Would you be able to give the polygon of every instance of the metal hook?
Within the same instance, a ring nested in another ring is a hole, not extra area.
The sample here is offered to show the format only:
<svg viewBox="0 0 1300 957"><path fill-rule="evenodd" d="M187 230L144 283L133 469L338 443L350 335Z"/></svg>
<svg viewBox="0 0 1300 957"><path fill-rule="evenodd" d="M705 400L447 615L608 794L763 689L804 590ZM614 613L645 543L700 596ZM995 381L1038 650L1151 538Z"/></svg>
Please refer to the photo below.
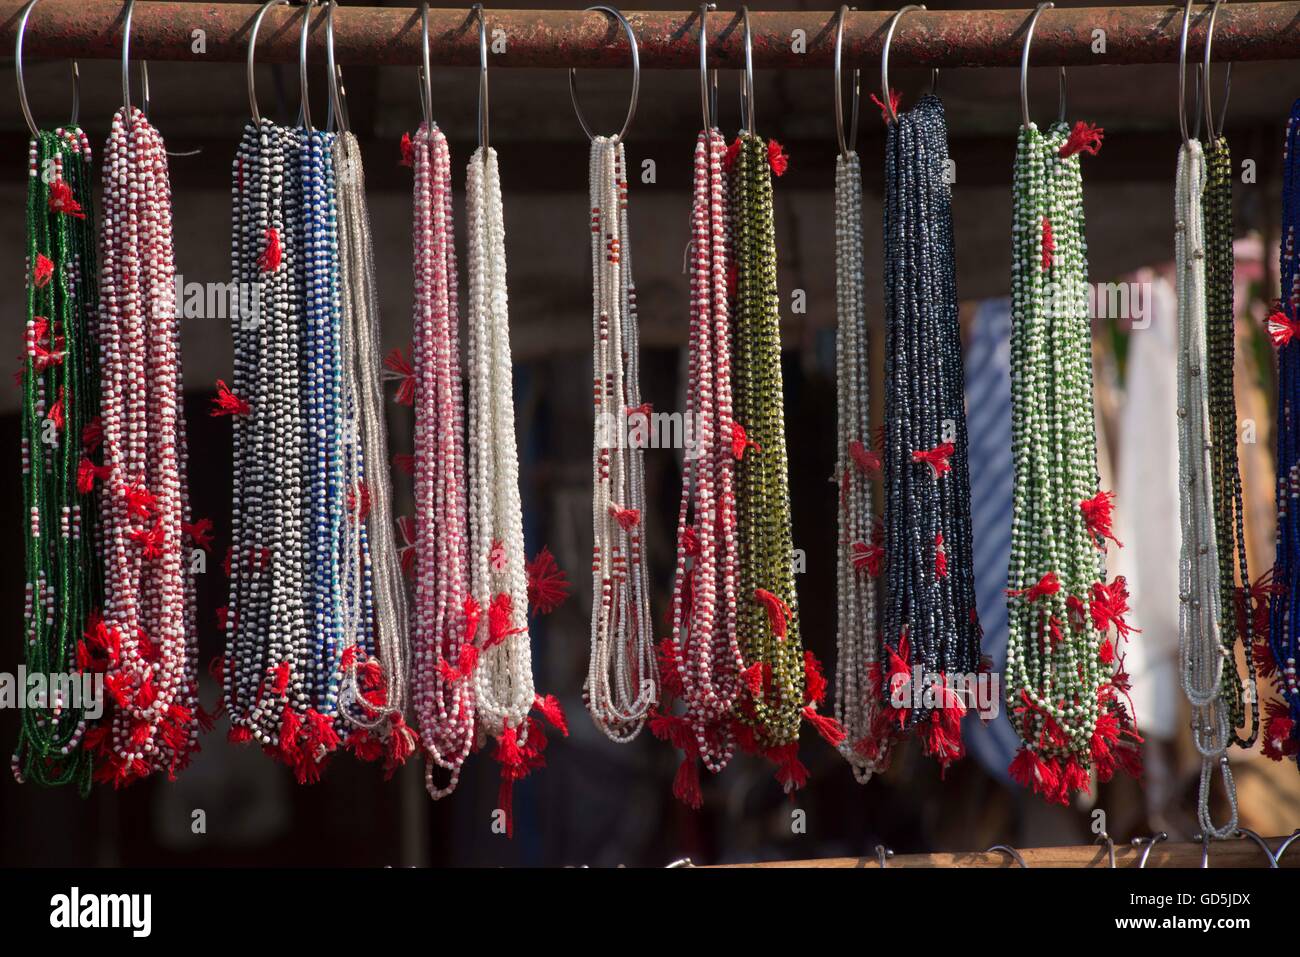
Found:
<svg viewBox="0 0 1300 957"><path fill-rule="evenodd" d="M21 13L16 34L15 57L15 66L18 95L21 111L33 137L39 136L39 130L32 115L26 95L23 71L23 42L27 21L30 13L40 0L28 0ZM73 106L69 126L76 126L78 121L80 92L79 68L75 59L72 63L73 83Z"/></svg>
<svg viewBox="0 0 1300 957"><path fill-rule="evenodd" d="M585 12L600 11L606 13L615 18L622 27L626 35L630 46L633 72L633 77L631 99L623 126L619 133L612 138L612 142L622 142L635 114L638 101L640 76L641 72L637 40L631 24L619 10L609 6L597 5L586 8ZM574 109L581 127L591 140L595 138L583 115L578 102L576 83L576 69L569 68L569 88Z"/></svg>
<svg viewBox="0 0 1300 957"><path fill-rule="evenodd" d="M1253 841L1262 849L1268 860L1270 869L1276 869L1280 867L1276 856L1269 848L1267 844L1264 840L1258 833L1251 829L1242 827L1237 829L1237 836L1240 838L1247 838Z"/></svg>
<svg viewBox="0 0 1300 957"><path fill-rule="evenodd" d="M122 83L122 92L125 118L129 129L131 123L130 83L129 70L129 50L131 26L134 4L135 0L126 0L126 4L124 16L121 65Z"/></svg>
<svg viewBox="0 0 1300 957"><path fill-rule="evenodd" d="M268 0L259 9L251 23L246 62L246 83L248 91L251 115L254 125L261 125L261 120L255 89L255 49L257 36L263 17L272 6L289 3L289 0Z"/></svg>
<svg viewBox="0 0 1300 957"><path fill-rule="evenodd" d="M891 99L888 77L888 65L889 51L897 24L902 15L911 11L924 11L928 8L923 4L902 6L889 20L887 29L883 44L881 58L881 71L882 99L884 107L887 110L890 122L897 122L898 118ZM937 73L931 76L937 84Z"/></svg>
<svg viewBox="0 0 1300 957"><path fill-rule="evenodd" d="M299 115L299 125L309 132L314 129L311 122L307 68L307 44L312 10L320 0L306 0L304 7L303 24L300 32L299 47L300 110Z"/></svg>
<svg viewBox="0 0 1300 957"><path fill-rule="evenodd" d="M752 136L755 132L755 117L752 36L748 6L742 5L741 10L744 52L744 70L742 76L742 116L745 121L745 132Z"/></svg>
<svg viewBox="0 0 1300 957"><path fill-rule="evenodd" d="M1150 854L1155 845L1163 841L1168 841L1168 834L1165 832L1160 832L1149 837L1136 837L1131 840L1131 845L1135 847L1142 847L1143 851L1140 857L1138 865L1138 869L1145 869Z"/></svg>
<svg viewBox="0 0 1300 957"><path fill-rule="evenodd" d="M431 129L433 124L432 115L431 69L428 24L429 7L427 2L422 2L420 6L421 28L421 65L419 69L421 102L423 115L426 128Z"/></svg>
<svg viewBox="0 0 1300 957"><path fill-rule="evenodd" d="M1186 60L1190 15L1193 0L1185 0L1180 36L1179 53L1179 117L1181 134L1184 148L1190 148L1190 139L1188 129L1185 95L1186 89Z"/></svg>
<svg viewBox="0 0 1300 957"><path fill-rule="evenodd" d="M716 71L710 73L707 63L707 12L716 9L716 2L700 4L700 85L702 113L705 131L713 129L713 118L716 114Z"/></svg>
<svg viewBox="0 0 1300 957"><path fill-rule="evenodd" d="M1211 839L1211 834L1207 831L1199 835L1193 835L1193 840L1200 839L1202 846L1202 851L1200 869L1209 869L1209 847Z"/></svg>
<svg viewBox="0 0 1300 957"><path fill-rule="evenodd" d="M1045 11L1054 8L1054 2L1043 2L1038 5L1030 16L1022 49L1020 69L1020 94L1022 117L1022 126L1027 129L1031 124L1028 103L1028 71L1030 47L1038 19ZM1058 94L1058 122L1064 123L1066 104L1066 79L1065 70L1062 66L1059 71Z"/></svg>
<svg viewBox="0 0 1300 957"><path fill-rule="evenodd" d="M341 79L341 67L336 65L334 49L334 13L337 6L337 0L328 0L326 15L326 55L329 84L329 93L330 115L327 119L327 129L331 120L336 124L337 131L341 134L349 132L350 127L344 90Z"/></svg>
<svg viewBox="0 0 1300 957"><path fill-rule="evenodd" d="M477 16L479 28L480 70L478 113L478 126L479 148L485 152L489 147L489 96L488 73L488 48L485 12L482 3L474 3L471 9L471 14Z"/></svg>
<svg viewBox="0 0 1300 957"><path fill-rule="evenodd" d="M836 128L841 156L847 159L848 155L855 150L858 128L860 89L860 70L855 67L852 72L852 111L849 137L846 142L844 128L841 62L846 17L851 7L843 4L839 9L837 16L834 51L835 106Z"/></svg>
<svg viewBox="0 0 1300 957"><path fill-rule="evenodd" d="M1220 6L1226 0L1213 0L1207 27L1203 65L1203 91L1204 113L1207 126L1207 139L1212 142L1222 135L1230 92L1231 72L1231 63L1228 64L1225 79L1224 97L1217 130L1214 124L1211 100L1210 74L1211 70L1211 52L1217 14Z"/></svg>
<svg viewBox="0 0 1300 957"><path fill-rule="evenodd" d="M1115 845L1114 841L1107 832L1102 831L1093 842L1096 843L1105 843L1107 849L1108 859L1108 864L1110 869L1116 869L1116 864Z"/></svg>
<svg viewBox="0 0 1300 957"><path fill-rule="evenodd" d="M1280 861L1293 842L1300 838L1300 828L1298 828L1285 840L1279 846L1273 857L1276 866L1280 867Z"/></svg>
<svg viewBox="0 0 1300 957"><path fill-rule="evenodd" d="M887 859L894 857L894 851L886 847L882 844L876 844L875 849L879 869L885 869L887 866Z"/></svg>
<svg viewBox="0 0 1300 957"><path fill-rule="evenodd" d="M1004 844L996 844L986 849L985 853L1001 852L1006 854L1021 868L1028 869L1028 865L1024 860L1022 856L1016 849Z"/></svg>

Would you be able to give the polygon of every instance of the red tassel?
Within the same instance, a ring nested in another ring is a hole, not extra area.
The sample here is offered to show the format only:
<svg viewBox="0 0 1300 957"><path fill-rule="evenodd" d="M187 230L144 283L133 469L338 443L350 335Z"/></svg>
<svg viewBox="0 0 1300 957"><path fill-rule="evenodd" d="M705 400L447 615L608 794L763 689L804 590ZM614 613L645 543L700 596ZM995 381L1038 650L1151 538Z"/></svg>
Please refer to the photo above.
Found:
<svg viewBox="0 0 1300 957"><path fill-rule="evenodd" d="M743 460L744 454L747 449L752 448L757 452L761 452L761 447L755 442L750 440L744 427L738 422L733 421L731 427L731 449L733 457L738 461Z"/></svg>
<svg viewBox="0 0 1300 957"><path fill-rule="evenodd" d="M85 212L75 197L71 188L66 181L59 179L50 184L48 203L48 207L51 212L66 214L79 219L85 219Z"/></svg>
<svg viewBox="0 0 1300 957"><path fill-rule="evenodd" d="M827 687L827 683L821 663L810 649L804 649L805 703L820 704L825 700Z"/></svg>
<svg viewBox="0 0 1300 957"><path fill-rule="evenodd" d="M951 470L950 458L955 453L954 443L946 442L938 445L931 449L912 451L912 462L923 463L929 466L936 480Z"/></svg>
<svg viewBox="0 0 1300 957"><path fill-rule="evenodd" d="M1060 776L1053 761L1044 759L1036 752L1022 746L1009 767L1010 777L1025 787L1031 787L1034 792L1040 794L1049 794L1056 791L1060 780Z"/></svg>
<svg viewBox="0 0 1300 957"><path fill-rule="evenodd" d="M1058 152L1058 157L1065 158L1081 152L1094 156L1098 154L1103 141L1104 129L1083 121L1076 121L1069 136Z"/></svg>
<svg viewBox="0 0 1300 957"><path fill-rule="evenodd" d="M569 583L566 575L559 567L549 548L543 547L534 559L526 564L526 570L528 581L528 601L533 612L539 614L551 614L569 595Z"/></svg>
<svg viewBox="0 0 1300 957"><path fill-rule="evenodd" d="M767 158L773 174L779 178L787 171L789 164L789 159L782 146L776 140L769 140L767 147Z"/></svg>
<svg viewBox="0 0 1300 957"><path fill-rule="evenodd" d="M694 810L699 810L702 804L698 763L696 756L688 752L680 764L674 778L672 792L675 798Z"/></svg>
<svg viewBox="0 0 1300 957"><path fill-rule="evenodd" d="M1127 586L1125 576L1117 576L1109 585L1099 582L1093 584L1090 610L1094 627L1104 633L1112 624L1120 638L1127 639L1133 633L1140 633L1140 629L1129 626L1123 616L1129 611Z"/></svg>
<svg viewBox="0 0 1300 957"><path fill-rule="evenodd" d="M496 759L504 768L517 768L523 763L523 757L518 745L518 736L517 729L508 725L504 725L502 733L497 740Z"/></svg>
<svg viewBox="0 0 1300 957"><path fill-rule="evenodd" d="M768 749L766 756L777 765L775 777L782 785L785 793L789 794L801 788L807 783L808 771L798 758L798 741Z"/></svg>
<svg viewBox="0 0 1300 957"><path fill-rule="evenodd" d="M395 402L412 407L414 403L415 387L414 369L409 357L410 349L405 357L401 350L395 348L385 357L384 364L386 371L385 378L391 381L398 381L399 385L395 397Z"/></svg>
<svg viewBox="0 0 1300 957"><path fill-rule="evenodd" d="M882 466L880 453L868 450L860 440L852 440L848 445L849 454L854 463L864 475L870 478L879 478L882 472Z"/></svg>
<svg viewBox="0 0 1300 957"><path fill-rule="evenodd" d="M534 707L552 727L559 731L565 737L569 736L569 731L566 718L558 700L554 695L549 694L535 697Z"/></svg>
<svg viewBox="0 0 1300 957"><path fill-rule="evenodd" d="M861 542L855 542L851 544L852 559L855 570L860 571L865 570L870 577L878 577L882 568L885 553L882 546L875 544L868 544Z"/></svg>
<svg viewBox="0 0 1300 957"><path fill-rule="evenodd" d="M1039 581L1029 588L1016 590L1012 589L1005 590L1008 597L1024 597L1029 603L1039 598L1057 594L1061 589L1060 583L1054 571L1049 571L1042 576Z"/></svg>
<svg viewBox="0 0 1300 957"><path fill-rule="evenodd" d="M143 528L130 531L127 536L133 541L141 545L141 555L147 560L157 559L162 556L163 533L160 519L150 528Z"/></svg>
<svg viewBox="0 0 1300 957"><path fill-rule="evenodd" d="M252 411L249 403L232 392L223 380L217 380L217 394L213 401L213 407L209 414L213 417L217 417L229 415L248 415Z"/></svg>
<svg viewBox="0 0 1300 957"><path fill-rule="evenodd" d="M508 637L522 633L527 629L521 627L511 628L512 618L512 600L508 593L503 592L498 594L489 607L489 640L483 645L484 649L493 647L505 641Z"/></svg>
<svg viewBox="0 0 1300 957"><path fill-rule="evenodd" d="M213 541L212 531L213 525L211 520L206 518L202 518L193 523L182 522L182 532L190 537L195 546L209 552Z"/></svg>
<svg viewBox="0 0 1300 957"><path fill-rule="evenodd" d="M946 578L948 575L948 561L943 536L941 532L937 532L935 539L935 569L937 578Z"/></svg>
<svg viewBox="0 0 1300 957"><path fill-rule="evenodd" d="M910 644L907 634L903 632L898 643L897 649L891 647L886 643L886 649L888 656L888 670L886 676L886 693L891 697L911 681ZM907 707L893 708L899 728L902 729L905 725L911 710Z"/></svg>
<svg viewBox="0 0 1300 957"><path fill-rule="evenodd" d="M882 121L888 124L891 120L891 113L897 115L898 106L901 100L901 95L898 91L891 88L888 95L889 102L888 106L877 96L873 93L871 96L871 100L876 106L880 108Z"/></svg>
<svg viewBox="0 0 1300 957"><path fill-rule="evenodd" d="M384 780L390 779L399 767L415 753L417 740L415 734L400 715L394 715L391 720L389 730L383 744L384 758Z"/></svg>
<svg viewBox="0 0 1300 957"><path fill-rule="evenodd" d="M609 513L623 530L630 532L640 524L641 517L639 509L621 507L616 504L611 504L608 509Z"/></svg>
<svg viewBox="0 0 1300 957"><path fill-rule="evenodd" d="M1114 493L1099 490L1093 498L1083 501L1080 505L1088 531L1096 541L1100 549L1105 550L1105 540L1114 541L1118 547L1123 547L1112 532Z"/></svg>
<svg viewBox="0 0 1300 957"><path fill-rule="evenodd" d="M237 744L245 744L252 740L252 733L247 727L240 725L235 725L230 728L227 735L227 739L230 743Z"/></svg>
<svg viewBox="0 0 1300 957"><path fill-rule="evenodd" d="M726 148L723 157L723 167L728 171L732 170L741 149L741 140L739 136Z"/></svg>
<svg viewBox="0 0 1300 957"><path fill-rule="evenodd" d="M97 450L103 442L103 430L101 416L96 416L86 422L82 429L81 438L83 449L87 455Z"/></svg>
<svg viewBox="0 0 1300 957"><path fill-rule="evenodd" d="M684 692L677 649L671 638L665 638L657 645L657 659L660 675L660 684L666 697L682 697Z"/></svg>
<svg viewBox="0 0 1300 957"><path fill-rule="evenodd" d="M819 714L814 705L808 705L803 708L801 712L805 720L809 722L822 738L833 747L838 747L847 737L847 733L842 725L832 717Z"/></svg>
<svg viewBox="0 0 1300 957"><path fill-rule="evenodd" d="M143 487L141 479L132 485L127 487L123 491L128 516L135 518L147 519L157 506L156 496Z"/></svg>
<svg viewBox="0 0 1300 957"><path fill-rule="evenodd" d="M109 465L96 466L88 459L83 457L79 462L77 477L77 486L79 494L89 494L93 491L95 481L105 479L111 475L112 469Z"/></svg>
<svg viewBox="0 0 1300 957"><path fill-rule="evenodd" d="M261 272L267 273L276 271L282 263L283 249L278 229L270 228L265 231L266 244L259 258L259 268Z"/></svg>
<svg viewBox="0 0 1300 957"><path fill-rule="evenodd" d="M56 430L61 430L65 427L64 402L64 386L59 386L55 403L49 409L46 416L49 421L54 424Z"/></svg>
<svg viewBox="0 0 1300 957"><path fill-rule="evenodd" d="M477 601L472 597L467 597L463 605L463 613L465 617L465 628L462 640L466 643L473 642L477 633L481 613Z"/></svg>
<svg viewBox="0 0 1300 957"><path fill-rule="evenodd" d="M275 697L284 697L287 691L291 675L290 666L288 662L282 662L272 671L272 692Z"/></svg>
<svg viewBox="0 0 1300 957"><path fill-rule="evenodd" d="M414 147L409 132L404 132L400 142L400 152L401 158L398 165L413 168L414 158Z"/></svg>
<svg viewBox="0 0 1300 957"><path fill-rule="evenodd" d="M318 760L323 753L335 750L340 745L340 740L335 730L331 720L314 709L309 708L306 713L305 734L305 740L310 751Z"/></svg>
<svg viewBox="0 0 1300 957"><path fill-rule="evenodd" d="M779 639L785 639L792 614L790 606L778 596L762 588L757 588L754 593L755 600L761 604L766 612L774 636Z"/></svg>
<svg viewBox="0 0 1300 957"><path fill-rule="evenodd" d="M1042 219L1041 252L1041 268L1045 273L1052 265L1056 248L1050 220L1045 215Z"/></svg>
<svg viewBox="0 0 1300 957"><path fill-rule="evenodd" d="M297 740L302 728L302 720L291 706L286 706L283 712L279 735L279 752L288 764L295 765L300 752Z"/></svg>
<svg viewBox="0 0 1300 957"><path fill-rule="evenodd" d="M51 260L44 255L38 252L33 269L33 283L36 289L44 288L50 281L53 275L54 268Z"/></svg>
<svg viewBox="0 0 1300 957"><path fill-rule="evenodd" d="M1265 322L1268 333L1275 346L1281 348L1287 345L1300 334L1300 318L1294 319L1288 318L1280 307L1267 317Z"/></svg>
<svg viewBox="0 0 1300 957"><path fill-rule="evenodd" d="M756 662L739 672L741 680L755 698L759 697L762 693L763 683L763 674L761 662Z"/></svg>

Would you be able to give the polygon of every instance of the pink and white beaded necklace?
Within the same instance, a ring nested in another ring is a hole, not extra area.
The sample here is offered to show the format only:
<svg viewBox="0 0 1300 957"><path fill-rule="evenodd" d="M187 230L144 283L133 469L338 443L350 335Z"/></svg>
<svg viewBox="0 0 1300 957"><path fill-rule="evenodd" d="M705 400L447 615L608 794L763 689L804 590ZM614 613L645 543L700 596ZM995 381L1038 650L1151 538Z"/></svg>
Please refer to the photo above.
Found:
<svg viewBox="0 0 1300 957"><path fill-rule="evenodd" d="M109 475L99 488L100 530L106 576L103 620L92 625L119 652L104 674L113 707L84 743L97 755L96 779L124 785L160 770L170 775L184 767L197 747L197 647L194 624L193 584L182 561L183 528L190 520L185 474L187 462L175 289L168 159L162 139L141 110L130 107L127 69L131 7L128 2L123 43L124 106L115 116L105 152L101 233L101 293L98 332L102 363L103 460Z"/></svg>

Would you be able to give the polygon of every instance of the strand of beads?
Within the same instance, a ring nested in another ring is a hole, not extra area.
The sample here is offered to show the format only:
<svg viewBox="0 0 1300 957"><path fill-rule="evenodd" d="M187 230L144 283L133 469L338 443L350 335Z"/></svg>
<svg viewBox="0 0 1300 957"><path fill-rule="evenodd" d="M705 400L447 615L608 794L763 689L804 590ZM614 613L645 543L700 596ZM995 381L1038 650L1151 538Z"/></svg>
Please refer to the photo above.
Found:
<svg viewBox="0 0 1300 957"><path fill-rule="evenodd" d="M96 643L104 633L95 626L100 589L93 537L95 517L92 489L101 472L89 457L98 449L98 399L92 386L96 359L91 338L96 300L96 280L90 146L82 130L73 127L41 132L29 142L25 345L21 370L22 407L23 508L25 535L24 661L28 674L41 674L49 680L48 698L38 707L22 708L19 737L11 764L16 779L51 786L73 783L84 796L91 786L92 758L81 746L86 727L83 702L55 697L53 678L60 674L103 672L113 660L116 650Z"/></svg>
<svg viewBox="0 0 1300 957"><path fill-rule="evenodd" d="M593 450L593 601L590 660L583 695L595 725L610 739L623 744L638 736L658 695L658 672L650 629L648 574L643 560L642 523L645 510L644 441L637 436L648 433L650 409L641 405L638 368L639 339L629 243L624 147L620 140L597 136L592 140L590 161L591 237L593 284L593 391L595 423Z"/></svg>
<svg viewBox="0 0 1300 957"><path fill-rule="evenodd" d="M344 577L348 612L343 633L354 640L344 668L340 714L363 734L348 737L353 752L362 755L373 753L365 731L383 748L389 774L414 750L414 734L406 727L404 715L408 698L408 625L406 597L393 528L392 489L380 367L381 349L373 246L359 143L353 134L345 131L334 140L332 156L338 187L339 260L342 308L342 364L348 485L347 510L341 551L351 570ZM362 685L379 677L379 687L367 689ZM366 655L371 647L377 649L377 662Z"/></svg>
<svg viewBox="0 0 1300 957"><path fill-rule="evenodd" d="M838 431L835 482L839 490L837 556L837 660L835 680L835 718L845 727L846 739L838 746L860 784L888 765L889 727L881 699L882 678L875 580L880 572L883 552L877 533L869 481L880 476L880 452L871 450L868 347L865 307L861 175L858 153L852 150L836 158L835 218L837 334L836 338Z"/></svg>
<svg viewBox="0 0 1300 957"><path fill-rule="evenodd" d="M1300 349L1295 338L1300 329L1300 258L1296 255L1300 237L1300 99L1293 103L1284 139L1280 260L1280 300L1267 325L1278 350L1277 448L1276 452L1277 474L1276 496L1277 534L1269 625L1270 666L1276 672L1275 683L1284 703L1270 706L1265 749L1272 757L1294 759L1300 751L1300 686L1297 682L1300 602L1296 599L1300 583L1300 384Z"/></svg>
<svg viewBox="0 0 1300 957"><path fill-rule="evenodd" d="M1231 738L1228 707L1223 698L1223 658L1220 632L1220 586L1212 475L1206 342L1205 243L1202 198L1206 181L1206 164L1201 144L1193 138L1180 148L1176 181L1175 242L1179 342L1178 411L1180 514L1181 523L1179 664L1182 688L1191 706L1193 742L1202 760L1197 816L1204 833L1222 839L1235 833L1237 822L1235 788L1225 752ZM1219 764L1231 812L1228 822L1221 828L1213 825L1209 806L1212 771Z"/></svg>
<svg viewBox="0 0 1300 957"><path fill-rule="evenodd" d="M413 170L414 331L412 357L415 379L414 522L413 547L414 599L411 629L411 697L426 758L426 788L435 799L453 792L475 738L475 673L479 650L474 642L480 610L470 597L466 468L463 431L465 418L459 364L458 307L450 158L446 138L437 126L422 124L411 139L411 163ZM448 772L447 783L435 782L435 768Z"/></svg>
<svg viewBox="0 0 1300 957"><path fill-rule="evenodd" d="M479 734L496 738L496 757L502 769L498 808L506 813L508 834L512 832L513 784L544 764L545 735L540 723L529 714L535 707L564 733L568 731L554 696L539 697L534 690L528 622L528 583L525 562L514 417L503 211L497 153L489 147L480 147L470 159L467 180L468 258L469 402L468 414L469 562L471 596L476 608L486 614L488 628L473 675Z"/></svg>
<svg viewBox="0 0 1300 957"><path fill-rule="evenodd" d="M1247 560L1242 485L1237 451L1238 429L1235 396L1235 263L1232 206L1232 163L1228 142L1220 134L1205 147L1207 182L1203 197L1203 216L1205 236L1206 326L1206 366L1215 511L1215 531L1219 568L1219 631L1226 658L1223 670L1223 700L1228 709L1233 743L1249 750L1259 734L1259 707L1256 680L1254 615L1246 612L1250 583ZM1244 649L1245 677L1238 673L1235 650L1239 641ZM1248 736L1243 737L1238 729L1247 726L1246 705L1250 711Z"/></svg>
<svg viewBox="0 0 1300 957"><path fill-rule="evenodd" d="M1133 631L1124 620L1128 595L1123 577L1104 582L1104 552L1111 535L1111 495L1098 489L1080 152L1097 153L1102 131L1080 122L1072 130L1061 123L1042 133L1034 124L1020 130L1014 174L1011 367L1012 375L1013 533L1008 575L1009 630L1006 687L1012 722L1023 743L1009 770L1016 780L1055 802L1067 803L1072 792L1090 788L1091 771L1104 783L1119 769L1140 775L1139 737L1124 703L1129 685L1119 644Z"/></svg>
<svg viewBox="0 0 1300 957"><path fill-rule="evenodd" d="M784 172L786 160L778 145L746 131L732 146L732 209L736 267L734 352L735 420L732 427L733 453L736 458L736 504L739 551L738 629L746 684L737 704L738 742L743 750L764 755L777 765L776 778L789 793L805 784L808 773L798 758L799 732L805 718L836 748L845 740L845 733L836 720L816 713L826 691L818 663L802 646L793 568L793 550L784 421L779 307L772 185L773 169Z"/></svg>
<svg viewBox="0 0 1300 957"><path fill-rule="evenodd" d="M677 527L675 569L670 612L671 636L660 643L659 660L664 709L651 715L650 732L685 753L672 787L675 796L692 807L700 808L699 764L716 773L728 764L736 749L732 710L741 690L742 663L737 630L738 552L734 490L735 463L729 440L732 433L731 362L732 334L729 295L732 255L732 239L723 158L727 148L720 132L715 128L700 132L695 149L690 254L690 315L685 414L694 431L694 453L685 457ZM670 710L673 699L680 699L684 707L680 715Z"/></svg>
<svg viewBox="0 0 1300 957"><path fill-rule="evenodd" d="M123 785L160 770L170 775L184 767L197 747L197 649L193 626L192 584L186 580L182 559L182 526L190 520L183 474L186 464L171 219L171 200L166 151L161 137L140 110L116 113L105 153L99 336L105 478L100 487L105 583L102 643L117 650L104 672L113 707L98 726L87 732L84 745L97 755L96 779Z"/></svg>
<svg viewBox="0 0 1300 957"><path fill-rule="evenodd" d="M889 720L900 730L916 729L925 751L944 767L964 754L960 726L967 704L956 683L980 669L980 632L974 597L963 370L958 325L946 127L942 102L931 94L887 126L884 232L886 329L884 441L883 445L885 582L882 652L888 659L886 698Z"/></svg>

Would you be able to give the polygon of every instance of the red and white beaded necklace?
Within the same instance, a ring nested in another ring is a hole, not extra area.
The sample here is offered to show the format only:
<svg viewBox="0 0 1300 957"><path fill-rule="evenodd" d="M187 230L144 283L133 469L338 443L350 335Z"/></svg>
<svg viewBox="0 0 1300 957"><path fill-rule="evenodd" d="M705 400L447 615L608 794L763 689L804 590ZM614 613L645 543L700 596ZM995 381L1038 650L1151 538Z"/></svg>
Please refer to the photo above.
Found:
<svg viewBox="0 0 1300 957"><path fill-rule="evenodd" d="M169 173L164 141L142 111L126 106L115 115L104 158L99 343L102 359L102 409L104 464L110 471L98 491L105 580L103 620L95 625L119 651L104 678L114 706L100 726L87 734L86 745L98 754L96 779L122 786L160 769L170 775L184 766L197 746L197 651L194 625L193 584L182 563L183 525L190 523L185 475L187 461L175 296Z"/></svg>

